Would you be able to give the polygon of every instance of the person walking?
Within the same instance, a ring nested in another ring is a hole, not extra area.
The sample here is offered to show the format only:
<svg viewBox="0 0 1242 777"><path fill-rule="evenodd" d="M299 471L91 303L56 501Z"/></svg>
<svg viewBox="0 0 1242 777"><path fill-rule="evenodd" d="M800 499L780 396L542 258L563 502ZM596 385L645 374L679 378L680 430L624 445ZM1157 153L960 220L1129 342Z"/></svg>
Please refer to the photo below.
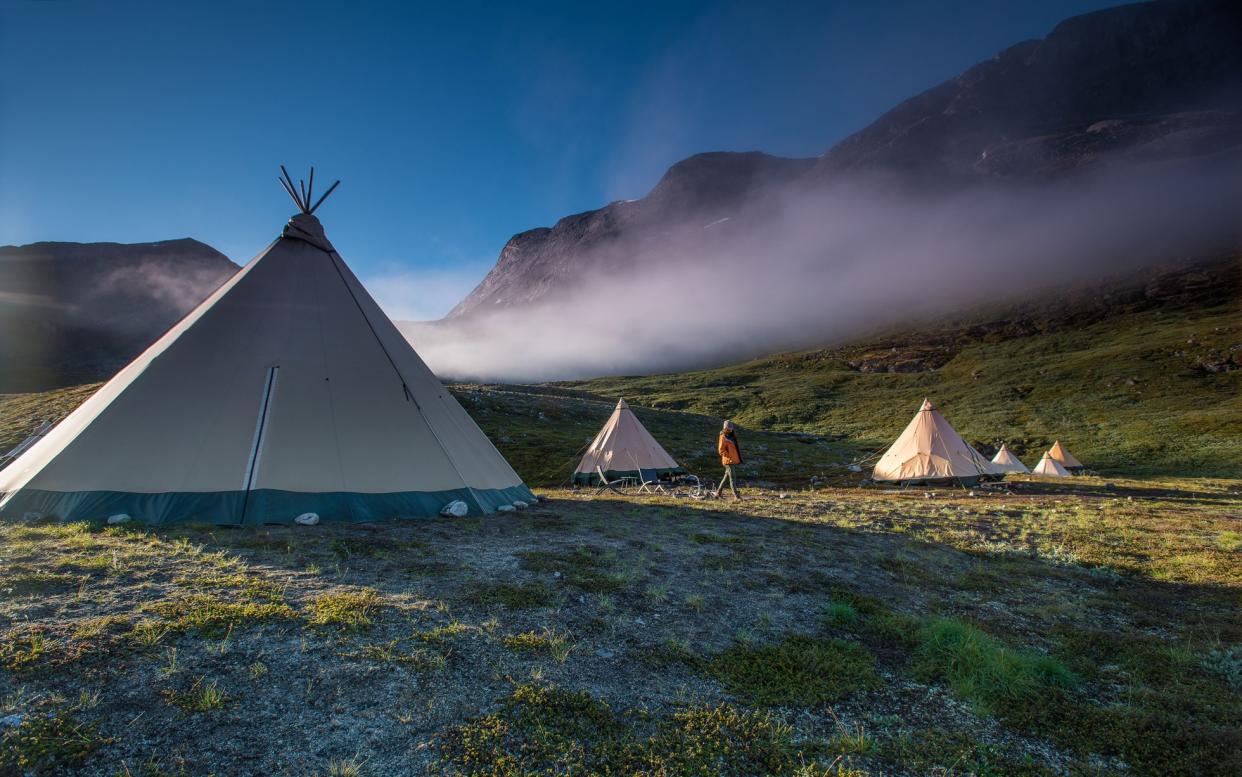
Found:
<svg viewBox="0 0 1242 777"><path fill-rule="evenodd" d="M735 480L734 466L743 463L736 435L736 428L731 420L725 420L718 438L718 452L725 470L724 475L715 493L716 498L722 496L725 483L728 482L732 495L735 500L743 499L738 492Z"/></svg>

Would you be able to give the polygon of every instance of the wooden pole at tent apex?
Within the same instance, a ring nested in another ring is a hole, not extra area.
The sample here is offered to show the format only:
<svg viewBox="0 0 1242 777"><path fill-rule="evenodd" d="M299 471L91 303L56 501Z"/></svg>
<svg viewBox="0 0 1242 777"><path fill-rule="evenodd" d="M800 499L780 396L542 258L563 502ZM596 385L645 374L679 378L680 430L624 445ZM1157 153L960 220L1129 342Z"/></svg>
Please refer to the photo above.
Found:
<svg viewBox="0 0 1242 777"><path fill-rule="evenodd" d="M284 165L280 165L281 175L278 180L302 213L312 215L334 190L340 184L340 180L335 181L312 205L314 178L314 169L312 165L308 180L299 179L296 186Z"/></svg>

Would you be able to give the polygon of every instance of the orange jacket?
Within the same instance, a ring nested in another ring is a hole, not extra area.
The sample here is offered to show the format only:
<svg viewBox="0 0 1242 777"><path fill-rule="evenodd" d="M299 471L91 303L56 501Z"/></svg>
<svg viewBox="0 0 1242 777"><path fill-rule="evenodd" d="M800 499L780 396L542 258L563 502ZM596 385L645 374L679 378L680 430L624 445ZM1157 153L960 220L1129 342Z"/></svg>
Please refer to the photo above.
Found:
<svg viewBox="0 0 1242 777"><path fill-rule="evenodd" d="M721 456L722 465L736 465L742 463L740 450L735 437L731 438L722 431L719 436L718 441L718 452Z"/></svg>

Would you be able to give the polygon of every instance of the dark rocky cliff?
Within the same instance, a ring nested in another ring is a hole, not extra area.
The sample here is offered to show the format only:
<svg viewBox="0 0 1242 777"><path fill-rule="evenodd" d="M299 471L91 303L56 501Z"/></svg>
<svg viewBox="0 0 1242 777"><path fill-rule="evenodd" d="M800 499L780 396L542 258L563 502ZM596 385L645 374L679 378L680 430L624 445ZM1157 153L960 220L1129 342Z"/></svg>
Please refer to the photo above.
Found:
<svg viewBox="0 0 1242 777"><path fill-rule="evenodd" d="M566 217L553 226L515 234L486 278L450 314L449 319L571 295L582 276L641 271L643 263L671 261L670 241L680 236L702 241L738 236L765 218L762 194L793 183L792 192L810 192L859 175L905 187L958 188L984 182L1033 181L1064 177L1119 161L1154 162L1192 158L1242 146L1242 3L1225 0L1182 0L1121 6L1069 19L1055 27L1045 39L1019 43L952 79L906 101L814 160L783 159L756 152L701 154L676 163L646 197Z"/></svg>
<svg viewBox="0 0 1242 777"><path fill-rule="evenodd" d="M30 391L106 378L148 346L238 269L225 255L192 238L137 244L44 242L20 246L0 246L0 392Z"/></svg>

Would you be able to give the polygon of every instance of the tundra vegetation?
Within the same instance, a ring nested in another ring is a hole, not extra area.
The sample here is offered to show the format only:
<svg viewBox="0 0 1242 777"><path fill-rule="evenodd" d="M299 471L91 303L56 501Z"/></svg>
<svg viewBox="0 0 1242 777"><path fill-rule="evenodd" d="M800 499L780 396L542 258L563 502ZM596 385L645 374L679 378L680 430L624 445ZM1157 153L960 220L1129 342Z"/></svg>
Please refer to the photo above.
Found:
<svg viewBox="0 0 1242 777"><path fill-rule="evenodd" d="M116 775L206 774L711 775L1232 775L1242 773L1242 484L1238 476L1238 371L1229 367L1241 324L1236 309L1208 306L1131 312L1020 337L963 335L943 341L935 369L891 372L859 369L850 350L813 352L689 375L620 379L570 386L456 386L457 396L542 499L536 506L510 514L348 526L227 527L0 523L0 773ZM1019 476L997 490L944 488L895 491L864 487L848 463L895 437L926 393L967 438L982 444L1013 428L1010 445L1029 460L1056 435L1103 475L1051 481ZM713 436L724 413L742 421L744 503L573 494L559 487L622 391L647 427L692 471L717 475ZM0 397L0 447L16 443L37 418L60 418L90 394L90 386Z"/></svg>
<svg viewBox="0 0 1242 777"><path fill-rule="evenodd" d="M1084 479L1064 483L1019 479L1007 492L890 492L833 486L764 492L738 505L651 496L640 501L543 489L538 506L507 516L352 526L223 528L0 524L0 772L100 774L423 774L1236 774L1242 767L1242 567L1237 536L1242 484L1235 480Z"/></svg>

